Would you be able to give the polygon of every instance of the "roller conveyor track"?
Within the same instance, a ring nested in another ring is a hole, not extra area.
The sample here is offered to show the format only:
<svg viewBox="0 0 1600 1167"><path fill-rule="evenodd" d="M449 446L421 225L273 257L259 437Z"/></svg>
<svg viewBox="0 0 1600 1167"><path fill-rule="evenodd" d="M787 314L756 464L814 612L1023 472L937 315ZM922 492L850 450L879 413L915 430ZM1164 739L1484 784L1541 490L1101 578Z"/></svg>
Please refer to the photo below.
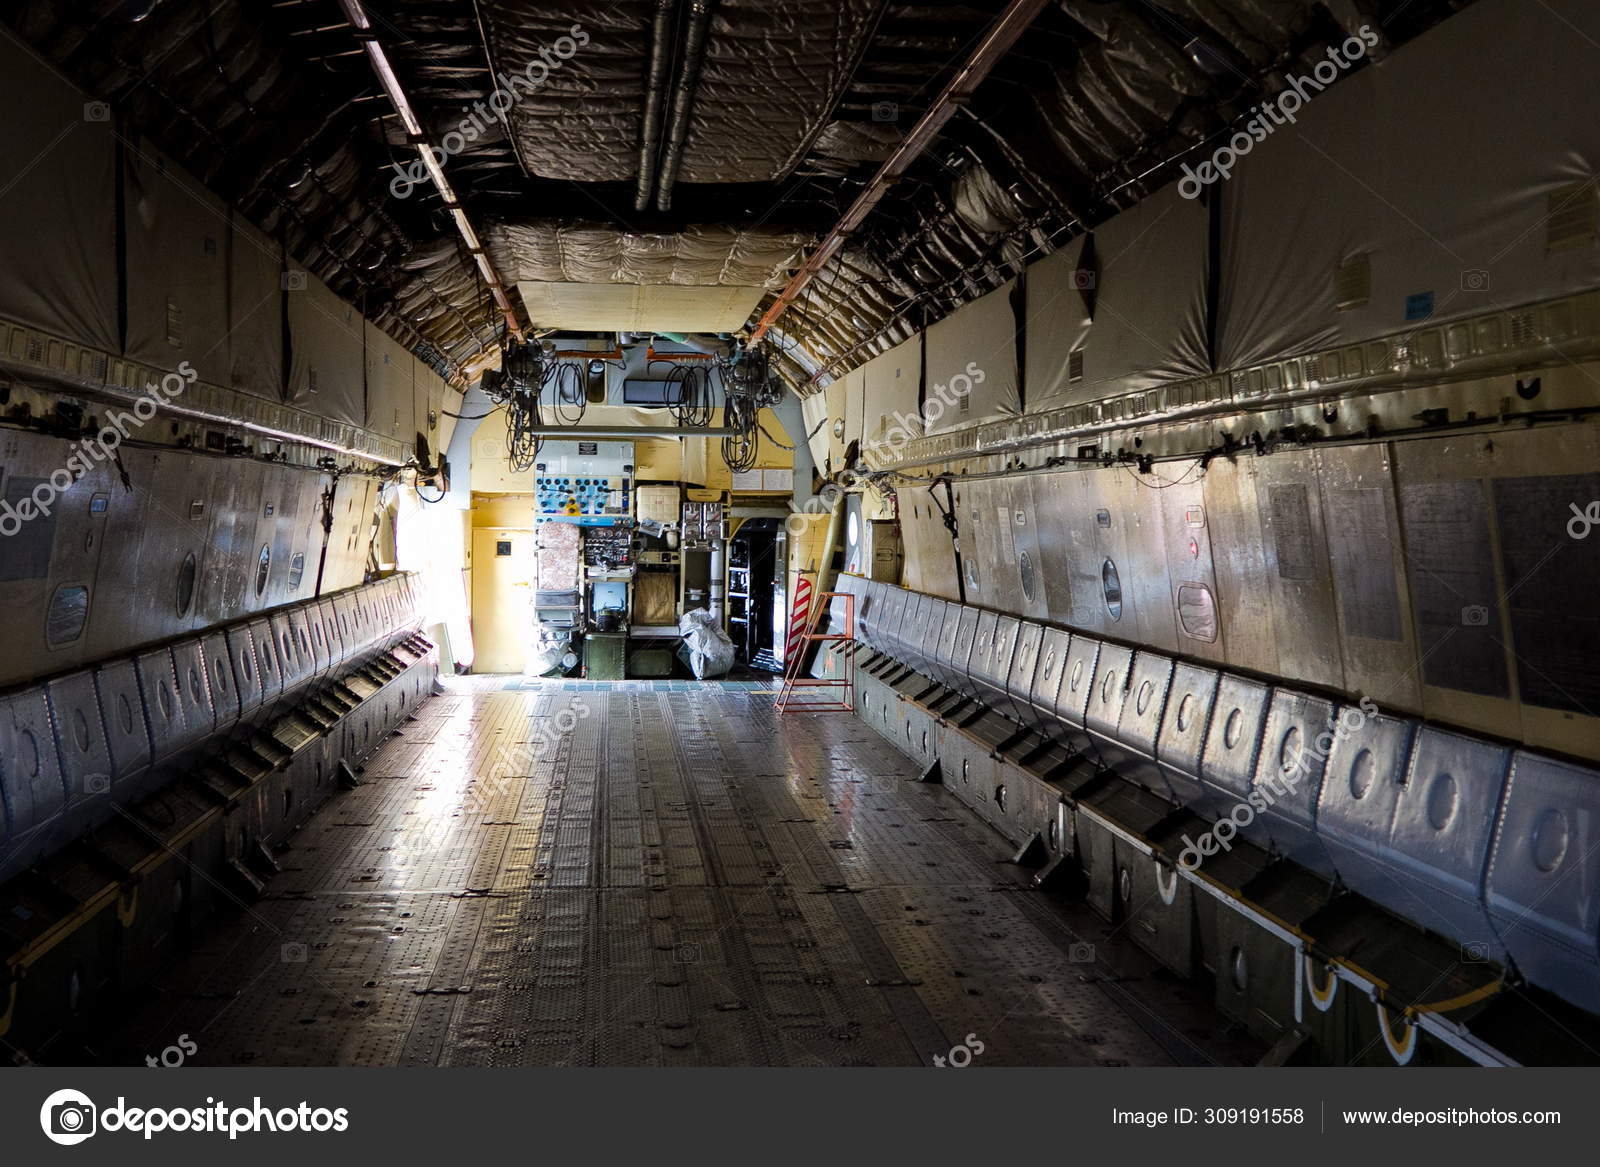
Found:
<svg viewBox="0 0 1600 1167"><path fill-rule="evenodd" d="M187 1035L197 1048L189 1065L928 1065L970 1040L973 1065L1251 1064L1261 1045L1218 1021L1210 1006L1084 908L1032 889L1001 839L853 717L773 716L768 693L707 688L459 692L435 699L365 767L365 784L324 806L281 856L263 899L164 972L149 999L94 1052L108 1063L139 1063Z"/></svg>

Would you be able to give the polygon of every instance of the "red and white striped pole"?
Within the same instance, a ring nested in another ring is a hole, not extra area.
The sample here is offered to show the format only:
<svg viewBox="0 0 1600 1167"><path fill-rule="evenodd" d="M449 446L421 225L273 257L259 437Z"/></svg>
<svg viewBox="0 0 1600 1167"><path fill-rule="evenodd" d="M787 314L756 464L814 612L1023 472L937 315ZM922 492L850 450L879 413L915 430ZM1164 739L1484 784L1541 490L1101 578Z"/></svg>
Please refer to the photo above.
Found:
<svg viewBox="0 0 1600 1167"><path fill-rule="evenodd" d="M786 670L792 670L798 653L802 650L803 640L809 621L813 587L809 572L801 571L798 576L786 642L785 661Z"/></svg>

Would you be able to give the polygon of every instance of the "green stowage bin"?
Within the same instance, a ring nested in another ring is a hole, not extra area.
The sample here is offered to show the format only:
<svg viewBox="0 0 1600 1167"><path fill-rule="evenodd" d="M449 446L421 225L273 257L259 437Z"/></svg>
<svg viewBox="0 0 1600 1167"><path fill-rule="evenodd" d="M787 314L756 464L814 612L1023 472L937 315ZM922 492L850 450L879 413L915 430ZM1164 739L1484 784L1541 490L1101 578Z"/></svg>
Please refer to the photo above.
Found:
<svg viewBox="0 0 1600 1167"><path fill-rule="evenodd" d="M594 680L621 680L624 676L626 635L622 633L590 633L584 636L584 663L586 678Z"/></svg>
<svg viewBox="0 0 1600 1167"><path fill-rule="evenodd" d="M673 654L670 646L659 641L635 641L628 658L628 671L630 676L638 678L667 678L673 674Z"/></svg>

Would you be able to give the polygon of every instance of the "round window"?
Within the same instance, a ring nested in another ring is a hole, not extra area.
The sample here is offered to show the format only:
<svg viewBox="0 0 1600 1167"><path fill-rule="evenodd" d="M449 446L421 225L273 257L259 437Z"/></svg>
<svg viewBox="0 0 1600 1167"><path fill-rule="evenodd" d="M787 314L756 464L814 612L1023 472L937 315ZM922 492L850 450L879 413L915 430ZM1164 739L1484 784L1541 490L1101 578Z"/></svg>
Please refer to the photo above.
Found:
<svg viewBox="0 0 1600 1167"><path fill-rule="evenodd" d="M193 600L197 579L197 558L191 551L182 562L178 571L176 586L176 609L179 616L187 615Z"/></svg>
<svg viewBox="0 0 1600 1167"><path fill-rule="evenodd" d="M1113 561L1107 557L1102 566L1102 582L1105 605L1108 613L1113 621L1120 621L1122 614L1122 593L1118 571Z"/></svg>

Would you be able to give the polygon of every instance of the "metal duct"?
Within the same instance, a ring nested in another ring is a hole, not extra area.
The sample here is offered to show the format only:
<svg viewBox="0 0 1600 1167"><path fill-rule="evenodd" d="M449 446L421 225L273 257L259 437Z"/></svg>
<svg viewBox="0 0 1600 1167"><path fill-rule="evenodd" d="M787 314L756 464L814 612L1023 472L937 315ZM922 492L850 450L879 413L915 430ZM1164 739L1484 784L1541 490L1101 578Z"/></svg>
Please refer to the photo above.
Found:
<svg viewBox="0 0 1600 1167"><path fill-rule="evenodd" d="M674 40L677 0L657 0L651 35L650 55L640 133L638 172L634 207L637 212L647 210L656 177L661 139L663 101L669 82L671 52Z"/></svg>
<svg viewBox="0 0 1600 1167"><path fill-rule="evenodd" d="M691 0L688 26L685 38L684 60L677 79L667 130L665 152L660 171L657 193L657 207L662 211L670 210L672 193L682 162L684 145L688 135L700 70L704 60L712 10L717 0Z"/></svg>

